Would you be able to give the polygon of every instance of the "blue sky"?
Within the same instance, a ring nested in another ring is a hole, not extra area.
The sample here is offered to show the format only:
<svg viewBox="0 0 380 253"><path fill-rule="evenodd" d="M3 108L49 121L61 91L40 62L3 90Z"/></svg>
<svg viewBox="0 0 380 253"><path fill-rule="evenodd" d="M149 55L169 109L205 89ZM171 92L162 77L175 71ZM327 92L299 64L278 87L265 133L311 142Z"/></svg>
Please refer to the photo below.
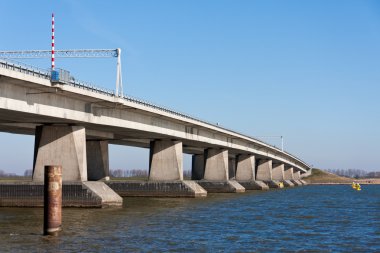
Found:
<svg viewBox="0 0 380 253"><path fill-rule="evenodd" d="M0 50L50 49L50 26L51 12L56 14L56 49L93 48L121 48L125 93L160 104L253 136L284 135L285 149L316 167L335 169L355 168L370 170L380 170L380 70L380 1L322 1L253 1L226 1L222 0L206 1L77 1L73 0L55 1L10 1L0 0L1 30ZM70 70L77 79L90 81L100 86L114 89L116 73L116 59L85 59L69 60L57 59L56 66ZM21 173L32 166L33 137L0 134L0 143L9 143L7 148L0 148L0 169ZM110 146L111 168L146 168L148 163L147 150ZM44 68L50 68L49 60L27 61ZM272 144L280 146L280 139L266 139ZM18 153L20 159L11 158L14 151ZM185 168L189 168L189 157L185 158Z"/></svg>

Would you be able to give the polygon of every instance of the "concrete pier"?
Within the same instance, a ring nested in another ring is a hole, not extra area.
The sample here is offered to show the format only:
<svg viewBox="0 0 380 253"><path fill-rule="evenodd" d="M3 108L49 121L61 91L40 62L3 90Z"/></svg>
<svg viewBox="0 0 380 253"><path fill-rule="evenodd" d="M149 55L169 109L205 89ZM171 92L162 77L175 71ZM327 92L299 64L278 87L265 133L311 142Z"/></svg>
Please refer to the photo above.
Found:
<svg viewBox="0 0 380 253"><path fill-rule="evenodd" d="M208 181L226 181L229 179L228 172L228 150L222 149L206 149L205 152L205 168L204 179Z"/></svg>
<svg viewBox="0 0 380 253"><path fill-rule="evenodd" d="M254 181L255 179L255 157L252 155L238 155L237 158L236 178L237 181Z"/></svg>
<svg viewBox="0 0 380 253"><path fill-rule="evenodd" d="M258 159L257 162L257 168L256 175L256 179L262 181L271 181L272 179L272 160L264 159Z"/></svg>
<svg viewBox="0 0 380 253"><path fill-rule="evenodd" d="M289 168L284 171L284 179L287 180L294 180L293 171L293 167L291 167Z"/></svg>
<svg viewBox="0 0 380 253"><path fill-rule="evenodd" d="M149 180L160 181L183 180L183 159L182 142L178 141L164 140L155 140L150 143L150 150L149 173Z"/></svg>
<svg viewBox="0 0 380 253"><path fill-rule="evenodd" d="M77 185L74 188L78 190L78 196L82 196L86 202L87 197L80 192L84 191L78 185L86 189L87 192L100 200L100 206L118 206L122 205L122 200L115 192L102 182L94 183L87 182L88 178L87 169L87 157L90 158L90 167L89 171L91 176L90 180L96 180L105 178L108 172L108 147L105 142L92 142L86 143L86 137L85 128L80 126L70 126L55 125L51 126L37 126L35 133L35 150L34 159L33 182L43 182L44 166L51 164L62 164L62 181L69 183L66 185ZM76 199L73 203L74 207L78 203ZM15 190L16 194L21 194L19 190ZM87 155L87 145L90 149ZM90 205L99 205L94 202ZM97 194L97 192L102 192L102 194ZM65 194L65 185L63 190Z"/></svg>
<svg viewBox="0 0 380 253"><path fill-rule="evenodd" d="M62 181L87 181L87 168L86 145L86 141L85 128L78 126L63 126L40 126L36 127L35 138L34 165L33 174L33 181L39 182L43 182L44 178L44 165L57 164L61 164L63 169L62 174Z"/></svg>
<svg viewBox="0 0 380 253"><path fill-rule="evenodd" d="M87 163L87 172L88 180L90 181L105 180L109 180L109 162L108 141L100 141L86 140Z"/></svg>
<svg viewBox="0 0 380 253"><path fill-rule="evenodd" d="M280 182L284 181L284 164L275 164L277 165L273 166L272 173L272 179L275 180L280 181Z"/></svg>

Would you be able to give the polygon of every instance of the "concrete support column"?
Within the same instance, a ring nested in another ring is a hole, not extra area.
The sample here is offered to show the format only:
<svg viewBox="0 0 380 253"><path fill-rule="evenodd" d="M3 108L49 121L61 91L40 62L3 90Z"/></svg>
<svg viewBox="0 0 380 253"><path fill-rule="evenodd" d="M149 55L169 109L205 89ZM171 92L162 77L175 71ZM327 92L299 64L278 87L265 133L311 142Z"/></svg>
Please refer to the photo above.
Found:
<svg viewBox="0 0 380 253"><path fill-rule="evenodd" d="M252 155L238 155L237 158L236 178L237 181L254 181L255 179L255 157Z"/></svg>
<svg viewBox="0 0 380 253"><path fill-rule="evenodd" d="M298 171L296 172L293 173L294 180L300 180L300 171Z"/></svg>
<svg viewBox="0 0 380 253"><path fill-rule="evenodd" d="M266 181L271 181L272 179L272 160L264 159L258 159L257 166L257 171L256 178L257 180Z"/></svg>
<svg viewBox="0 0 380 253"><path fill-rule="evenodd" d="M229 157L228 162L228 171L229 179L234 179L236 175L235 176L236 170L236 158L234 157Z"/></svg>
<svg viewBox="0 0 380 253"><path fill-rule="evenodd" d="M103 179L109 180L109 158L108 145L108 141L96 141L88 140L86 141L87 159L87 173L89 181L95 181Z"/></svg>
<svg viewBox="0 0 380 253"><path fill-rule="evenodd" d="M216 181L226 181L229 179L228 172L228 150L220 149L208 149L206 150L205 151L205 171L204 178L205 180Z"/></svg>
<svg viewBox="0 0 380 253"><path fill-rule="evenodd" d="M183 153L182 142L178 141L164 140L157 140L150 143L150 152L149 175L149 180L167 181L174 180L183 180Z"/></svg>
<svg viewBox="0 0 380 253"><path fill-rule="evenodd" d="M294 180L293 172L293 168L292 167L284 171L284 179L287 180Z"/></svg>
<svg viewBox="0 0 380 253"><path fill-rule="evenodd" d="M194 180L200 180L204 178L204 173L205 169L204 168L205 164L204 159L204 155L196 154L192 156L192 174L191 179Z"/></svg>
<svg viewBox="0 0 380 253"><path fill-rule="evenodd" d="M86 145L86 139L85 128L80 126L56 126L38 126L36 129L35 138L35 142L33 174L33 181L44 181L44 166L51 165L62 165L62 181L87 181L87 168Z"/></svg>
<svg viewBox="0 0 380 253"><path fill-rule="evenodd" d="M272 173L272 179L274 180L283 181L284 179L284 164L280 164L273 166Z"/></svg>

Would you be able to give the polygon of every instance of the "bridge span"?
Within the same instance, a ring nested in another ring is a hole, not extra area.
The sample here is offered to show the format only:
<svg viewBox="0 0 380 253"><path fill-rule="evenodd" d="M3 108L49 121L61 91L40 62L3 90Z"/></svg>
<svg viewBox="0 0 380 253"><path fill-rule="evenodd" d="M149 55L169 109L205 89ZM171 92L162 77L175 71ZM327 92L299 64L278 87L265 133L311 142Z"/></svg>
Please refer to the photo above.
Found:
<svg viewBox="0 0 380 253"><path fill-rule="evenodd" d="M270 187L279 187L281 181L286 186L302 185L301 176L311 170L310 166L295 156L254 138L154 104L126 96L116 96L113 91L97 88L72 79L64 83L51 82L50 72L5 61L0 61L0 131L14 133L35 135L35 145L33 166L33 183L38 184L43 181L43 169L45 165L59 164L63 166L63 182L84 182L89 189L92 181L97 181L104 191L111 191L103 182L109 178L108 151L108 143L150 148L149 169L149 180L142 182L127 182L110 181L105 183L110 187L123 196L140 195L171 195L168 191L167 185L176 184L175 191L186 191L186 196L205 196L207 192L238 192L251 189L266 189ZM182 158L184 152L193 155L192 174L192 181L183 180L183 171ZM166 187L156 186L165 183ZM179 192L172 195L181 195Z"/></svg>

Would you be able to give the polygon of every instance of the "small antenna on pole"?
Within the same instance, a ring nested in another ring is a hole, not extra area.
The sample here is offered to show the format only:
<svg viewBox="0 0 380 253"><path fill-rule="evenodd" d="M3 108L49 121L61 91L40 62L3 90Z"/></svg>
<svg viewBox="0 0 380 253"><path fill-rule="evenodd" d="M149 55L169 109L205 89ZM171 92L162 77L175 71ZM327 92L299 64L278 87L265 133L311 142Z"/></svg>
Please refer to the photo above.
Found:
<svg viewBox="0 0 380 253"><path fill-rule="evenodd" d="M51 53L51 69L52 71L55 70L55 55L54 53L55 49L54 30L54 13L52 13L52 36Z"/></svg>

